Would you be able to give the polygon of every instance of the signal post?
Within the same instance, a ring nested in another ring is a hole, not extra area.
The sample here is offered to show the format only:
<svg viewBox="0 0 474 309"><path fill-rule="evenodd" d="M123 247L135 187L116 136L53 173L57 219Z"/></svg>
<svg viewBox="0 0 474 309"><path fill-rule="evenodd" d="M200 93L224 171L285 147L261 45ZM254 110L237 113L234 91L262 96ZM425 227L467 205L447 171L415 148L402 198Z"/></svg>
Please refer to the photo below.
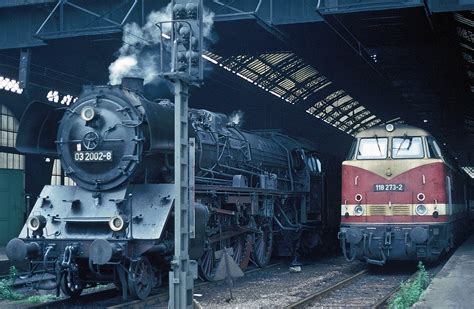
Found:
<svg viewBox="0 0 474 309"><path fill-rule="evenodd" d="M202 44L203 40L203 5L202 0L172 0L172 20L157 24L161 32L161 55L162 75L173 82L175 94L174 121L175 125L174 154L175 195L174 212L174 232L175 238L174 255L172 263L172 270L169 275L169 308L193 308L193 290L194 278L193 274L197 274L197 262L189 259L188 247L190 238L194 238L194 195L192 191L194 187L194 139L188 141L188 99L190 86L198 86L202 83L203 75ZM171 62L168 70L164 69L163 56L164 52L163 48L168 45L163 40L169 36L163 30L171 25Z"/></svg>

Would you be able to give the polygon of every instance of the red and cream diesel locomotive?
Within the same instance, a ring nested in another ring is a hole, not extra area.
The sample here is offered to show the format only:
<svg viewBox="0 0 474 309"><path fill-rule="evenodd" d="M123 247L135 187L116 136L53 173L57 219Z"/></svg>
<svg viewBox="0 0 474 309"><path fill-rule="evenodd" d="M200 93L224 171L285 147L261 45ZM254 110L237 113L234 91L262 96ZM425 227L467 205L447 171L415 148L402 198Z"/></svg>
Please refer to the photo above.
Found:
<svg viewBox="0 0 474 309"><path fill-rule="evenodd" d="M373 127L358 133L347 159L342 166L341 227L338 235L344 255L348 261L357 259L381 266L388 260L419 260L432 261L437 259L465 237L468 231L468 210L466 180L464 173L438 145L435 139L425 130L405 125L388 124L384 126Z"/></svg>

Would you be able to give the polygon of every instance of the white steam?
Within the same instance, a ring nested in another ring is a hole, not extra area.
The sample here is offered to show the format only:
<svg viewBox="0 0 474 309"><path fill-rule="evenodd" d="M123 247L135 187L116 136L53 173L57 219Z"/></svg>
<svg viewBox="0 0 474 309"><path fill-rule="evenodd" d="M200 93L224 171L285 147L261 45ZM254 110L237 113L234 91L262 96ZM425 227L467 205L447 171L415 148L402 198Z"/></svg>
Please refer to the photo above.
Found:
<svg viewBox="0 0 474 309"><path fill-rule="evenodd" d="M138 62L136 58L132 55L130 56L126 56L120 57L114 62L109 66L109 79L111 84L118 84L120 83L123 76L124 76L134 68L137 66Z"/></svg>
<svg viewBox="0 0 474 309"><path fill-rule="evenodd" d="M165 37L170 37L171 27L170 23L162 24L162 31L155 25L161 22L170 21L172 17L171 3L159 11L153 11L147 16L147 20L144 26L140 27L137 23L129 23L124 26L122 41L124 42L118 53L118 57L109 67L109 82L113 85L120 84L123 77L138 77L143 78L145 84L152 83L158 81L159 72L161 71L160 64L160 44L162 41L161 33ZM204 38L211 41L214 13L204 9L203 24L203 34ZM169 53L170 44L169 40L163 50ZM171 57L164 55L164 63L169 62Z"/></svg>
<svg viewBox="0 0 474 309"><path fill-rule="evenodd" d="M234 111L229 117L229 125L239 127L241 127L243 123L244 119L244 112L240 110L236 111Z"/></svg>

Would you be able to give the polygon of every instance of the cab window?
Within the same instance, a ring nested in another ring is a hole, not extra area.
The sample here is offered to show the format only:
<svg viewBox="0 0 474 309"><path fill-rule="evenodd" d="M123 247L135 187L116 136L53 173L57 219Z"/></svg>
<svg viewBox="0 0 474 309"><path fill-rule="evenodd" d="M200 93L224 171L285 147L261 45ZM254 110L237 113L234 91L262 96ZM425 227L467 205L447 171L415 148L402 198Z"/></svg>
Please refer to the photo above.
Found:
<svg viewBox="0 0 474 309"><path fill-rule="evenodd" d="M317 173L321 172L321 162L315 156L311 155L307 157L307 165L311 173Z"/></svg>
<svg viewBox="0 0 474 309"><path fill-rule="evenodd" d="M441 159L441 151L435 140L431 137L428 137L427 139L428 151L428 157L430 158L437 159Z"/></svg>
<svg viewBox="0 0 474 309"><path fill-rule="evenodd" d="M296 149L295 149L291 152L293 164L293 168L297 171L300 171L306 166L304 158L304 154L303 151Z"/></svg>
<svg viewBox="0 0 474 309"><path fill-rule="evenodd" d="M379 138L376 137L372 138L361 138L359 144L357 155L357 159L383 159L387 158L387 154L388 138Z"/></svg>
<svg viewBox="0 0 474 309"><path fill-rule="evenodd" d="M415 158L423 158L424 156L423 145L421 137L415 137L406 136L402 137L392 137L392 159Z"/></svg>

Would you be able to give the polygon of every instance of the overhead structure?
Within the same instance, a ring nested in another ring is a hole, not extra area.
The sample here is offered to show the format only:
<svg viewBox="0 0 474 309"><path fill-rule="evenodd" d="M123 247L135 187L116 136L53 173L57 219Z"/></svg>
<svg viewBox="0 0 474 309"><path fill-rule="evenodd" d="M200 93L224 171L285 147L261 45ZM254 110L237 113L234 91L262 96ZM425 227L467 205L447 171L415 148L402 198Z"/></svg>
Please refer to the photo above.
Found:
<svg viewBox="0 0 474 309"><path fill-rule="evenodd" d="M278 100L289 103L302 117L313 115L316 126L333 127L352 135L365 128L388 121L403 121L426 128L442 140L466 166L472 166L472 137L474 118L468 104L472 99L472 28L474 0L376 0L324 0L318 1L296 0L265 0L223 1L203 0L204 6L214 13L215 40L206 46L208 60L223 69L214 70L210 75L218 75L223 71L247 82L248 87L268 94L267 101ZM0 36L0 74L20 81L20 51L30 49L31 56L29 76L30 95L52 91L52 99L62 102L67 93L74 99L83 84L107 82L107 68L122 42L121 35L124 25L133 23L143 27L150 12L160 10L168 4L168 0L105 0L101 1L69 0L0 0L0 29L7 29ZM78 50L88 64L80 67L74 64L77 56L70 50Z"/></svg>
<svg viewBox="0 0 474 309"><path fill-rule="evenodd" d="M465 67L467 76L469 80L470 91L474 94L474 10L464 12L458 12L453 14L454 19L456 22L456 31L458 35L459 39L459 45L461 49L462 58L464 62ZM474 122L470 124L474 127Z"/></svg>
<svg viewBox="0 0 474 309"><path fill-rule="evenodd" d="M323 121L344 132L352 135L381 122L380 118L373 114L344 90L339 88L328 78L319 72L301 57L290 51L276 52L253 55L239 55L226 58L209 52L205 52L205 58L228 71L233 73L254 85L285 101L298 107L303 107L307 113Z"/></svg>

